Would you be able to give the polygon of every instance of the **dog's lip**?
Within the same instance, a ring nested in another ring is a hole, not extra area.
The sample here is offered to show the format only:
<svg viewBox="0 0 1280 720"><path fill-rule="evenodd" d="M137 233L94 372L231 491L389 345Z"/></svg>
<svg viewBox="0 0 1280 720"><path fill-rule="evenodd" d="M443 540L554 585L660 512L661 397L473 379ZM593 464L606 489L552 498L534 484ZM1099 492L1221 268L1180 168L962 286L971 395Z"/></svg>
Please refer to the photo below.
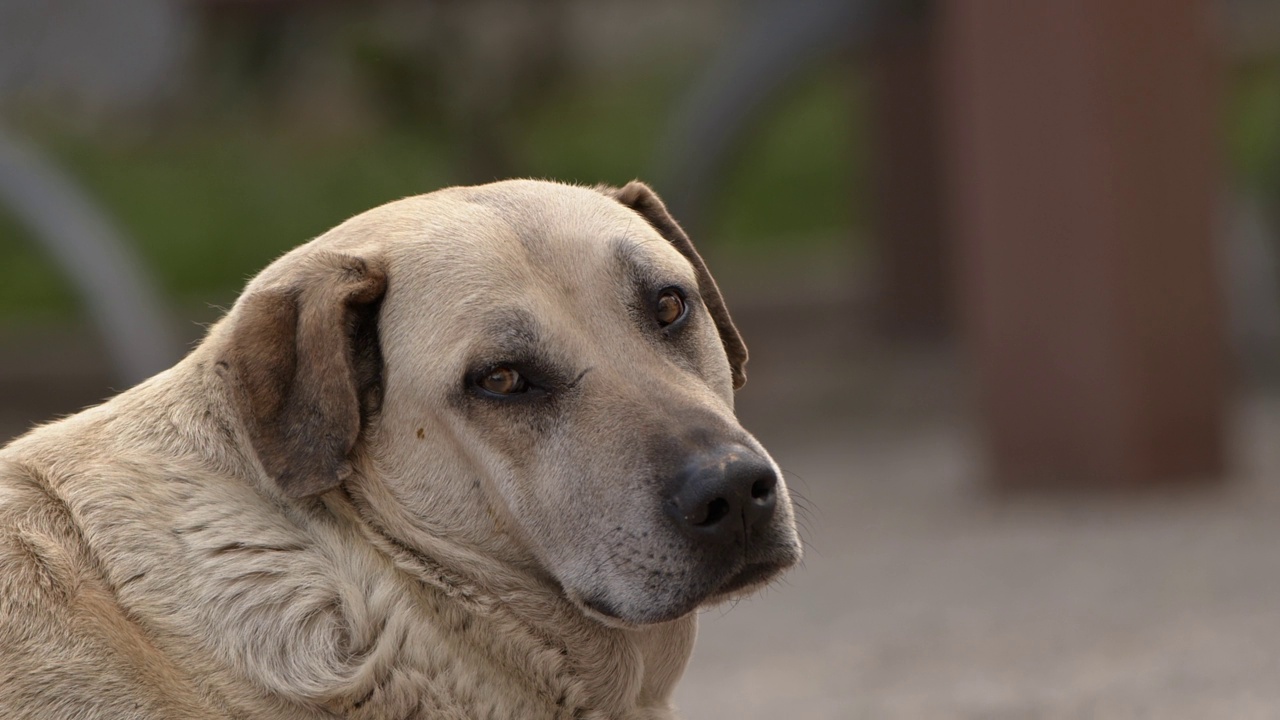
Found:
<svg viewBox="0 0 1280 720"><path fill-rule="evenodd" d="M795 563L789 560L771 560L747 563L739 570L731 575L714 591L708 596L708 600L713 602L725 599L751 590L764 585L780 575Z"/></svg>
<svg viewBox="0 0 1280 720"><path fill-rule="evenodd" d="M718 601L727 596L739 594L765 584L801 562L803 552L798 539L770 538L758 538L754 546L748 548L738 568L732 571L714 590L709 597Z"/></svg>

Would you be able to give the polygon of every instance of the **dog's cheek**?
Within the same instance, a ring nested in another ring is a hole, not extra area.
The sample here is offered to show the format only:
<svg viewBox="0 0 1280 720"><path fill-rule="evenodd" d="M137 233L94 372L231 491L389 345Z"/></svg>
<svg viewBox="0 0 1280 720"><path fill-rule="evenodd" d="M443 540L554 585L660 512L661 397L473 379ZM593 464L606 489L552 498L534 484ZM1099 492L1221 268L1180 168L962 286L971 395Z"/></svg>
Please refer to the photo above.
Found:
<svg viewBox="0 0 1280 720"><path fill-rule="evenodd" d="M535 462L539 446L545 443L548 437L557 432L560 424L553 407L535 407L514 403L510 405L463 396L456 404L457 413L482 442L493 451L499 453L505 460L522 474L526 474Z"/></svg>
<svg viewBox="0 0 1280 720"><path fill-rule="evenodd" d="M462 393L451 402L453 414L466 429L459 434L465 437L474 454L491 458L486 473L492 475L502 495L512 511L518 514L526 513L534 503L538 489L533 479L546 472L544 458L546 446L555 444L554 437L564 432L563 424L552 406L542 407L517 404L510 405L479 399Z"/></svg>

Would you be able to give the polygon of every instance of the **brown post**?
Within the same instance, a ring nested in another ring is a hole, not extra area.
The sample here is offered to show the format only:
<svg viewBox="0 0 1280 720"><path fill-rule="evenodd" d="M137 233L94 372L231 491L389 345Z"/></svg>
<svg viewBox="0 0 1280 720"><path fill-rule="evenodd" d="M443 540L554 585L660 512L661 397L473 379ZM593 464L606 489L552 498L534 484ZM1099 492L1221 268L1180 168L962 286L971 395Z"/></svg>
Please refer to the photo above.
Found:
<svg viewBox="0 0 1280 720"><path fill-rule="evenodd" d="M938 23L931 13L922 17L904 18L891 24L873 46L870 58L873 186L877 196L875 206L880 276L879 316L889 334L917 338L934 338L947 334L953 322L953 290L949 243L945 239L938 66Z"/></svg>
<svg viewBox="0 0 1280 720"><path fill-rule="evenodd" d="M959 295L966 339L974 362L995 480L1003 487L1119 487L1216 477L1224 463L1223 422L1227 375L1222 301L1215 271L1213 210L1218 184L1214 38L1210 0L950 0L935 5L941 13L951 218L957 234Z"/></svg>

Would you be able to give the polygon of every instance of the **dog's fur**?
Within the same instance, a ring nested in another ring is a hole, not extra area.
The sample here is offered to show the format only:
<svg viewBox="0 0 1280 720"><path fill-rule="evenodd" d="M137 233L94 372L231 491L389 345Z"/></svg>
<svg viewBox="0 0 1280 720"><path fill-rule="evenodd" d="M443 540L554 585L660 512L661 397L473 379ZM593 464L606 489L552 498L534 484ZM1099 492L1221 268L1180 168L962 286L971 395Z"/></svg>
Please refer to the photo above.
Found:
<svg viewBox="0 0 1280 720"><path fill-rule="evenodd" d="M682 458L715 443L732 443L773 462L733 418L733 391L744 379L745 348L701 259L655 195L639 182L620 189L512 181L409 198L364 213L284 256L252 280L232 310L183 362L102 405L33 431L0 451L0 718L669 718L670 697L692 649L696 608L750 591L800 559L790 501L779 478L777 508L767 526L728 549L705 548L674 531L661 508ZM485 398L468 379L509 360L534 369L548 392L514 399ZM650 316L653 293L674 285L687 293L688 316L678 329L659 329Z"/></svg>

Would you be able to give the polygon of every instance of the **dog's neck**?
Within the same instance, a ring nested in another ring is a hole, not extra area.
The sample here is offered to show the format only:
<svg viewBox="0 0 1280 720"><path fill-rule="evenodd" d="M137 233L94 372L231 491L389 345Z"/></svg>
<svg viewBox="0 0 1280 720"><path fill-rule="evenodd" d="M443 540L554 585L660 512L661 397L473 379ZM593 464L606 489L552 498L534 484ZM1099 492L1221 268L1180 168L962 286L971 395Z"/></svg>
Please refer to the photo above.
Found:
<svg viewBox="0 0 1280 720"><path fill-rule="evenodd" d="M463 617L458 626L485 625L484 631L470 633L460 640L475 652L475 643L489 643L483 650L503 657L503 662L556 702L566 717L577 717L574 711L588 711L586 717L633 718L668 718L669 697L692 651L697 619L692 615L668 623L634 628L609 627L583 614L547 575L528 565L476 552L475 537L462 542L439 535L424 539L416 532L414 545L400 538L377 508L376 485L359 476L342 488L324 497L324 504L334 516L358 529L364 539L392 562L401 573L421 585L430 603L448 605L450 615Z"/></svg>

